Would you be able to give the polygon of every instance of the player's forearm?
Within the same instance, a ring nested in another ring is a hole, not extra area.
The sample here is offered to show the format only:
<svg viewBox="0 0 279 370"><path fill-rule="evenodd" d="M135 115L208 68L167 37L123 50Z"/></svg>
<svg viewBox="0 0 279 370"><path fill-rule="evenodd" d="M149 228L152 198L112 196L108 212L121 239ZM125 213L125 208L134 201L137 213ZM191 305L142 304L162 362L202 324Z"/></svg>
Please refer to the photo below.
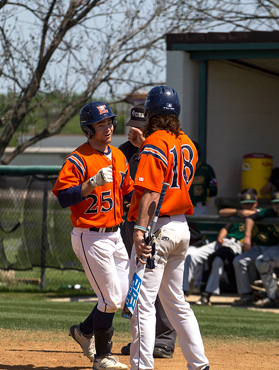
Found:
<svg viewBox="0 0 279 370"><path fill-rule="evenodd" d="M138 219L136 223L138 225L146 228L150 222L150 220L152 220L159 200L160 194L146 189L145 190L142 196L139 204L139 208Z"/></svg>
<svg viewBox="0 0 279 370"><path fill-rule="evenodd" d="M225 209L221 209L219 212L219 215L223 217L228 217L235 216L237 213L237 209L233 208L223 208Z"/></svg>
<svg viewBox="0 0 279 370"><path fill-rule="evenodd" d="M218 239L222 239L227 236L228 231L227 230L225 227L223 228L219 231L218 238Z"/></svg>
<svg viewBox="0 0 279 370"><path fill-rule="evenodd" d="M248 217L247 219L246 217L245 226L245 237L247 237L251 238L253 226L254 226L254 220Z"/></svg>

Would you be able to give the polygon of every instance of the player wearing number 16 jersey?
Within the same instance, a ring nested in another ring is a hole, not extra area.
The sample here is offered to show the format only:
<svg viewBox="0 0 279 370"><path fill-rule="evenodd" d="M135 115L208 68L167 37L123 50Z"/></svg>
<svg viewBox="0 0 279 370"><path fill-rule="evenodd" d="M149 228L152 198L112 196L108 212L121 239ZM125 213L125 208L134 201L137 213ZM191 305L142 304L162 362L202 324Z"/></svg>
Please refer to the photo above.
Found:
<svg viewBox="0 0 279 370"><path fill-rule="evenodd" d="M204 348L197 321L189 303L185 302L182 286L184 262L190 239L190 234L185 214L193 215L193 207L189 194L189 190L194 176L197 159L197 151L191 140L181 131L179 119L180 107L178 94L175 90L167 86L157 86L150 90L147 96L144 108L148 121L144 128L143 133L145 139L140 149L140 159L134 183L134 191L128 216L129 221L136 220L133 237L134 243L131 256L130 279L134 274L137 258L139 262L144 263L143 258L147 258L152 251L155 268L146 268L134 313L130 321L130 327L133 339L130 349L130 356L131 370L149 370L154 369L153 353L155 333L155 309L154 304L157 294L170 321L177 333L180 346L184 356L188 363L188 370L209 370L208 361L204 353ZM163 182L170 183L162 204L156 228L161 228L162 236L159 246L153 252L151 247L145 244L144 236L145 230L151 222L158 202Z"/></svg>
<svg viewBox="0 0 279 370"><path fill-rule="evenodd" d="M70 329L70 334L81 346L85 354L93 363L93 369L126 370L127 366L121 363L111 354L113 329L112 323L115 312L123 306L128 288L129 258L121 236L119 226L122 221L123 211L122 207L124 198L129 204L133 190L133 182L130 177L129 165L124 155L120 150L109 145L112 134L116 126L115 116L108 105L103 102L98 101L90 103L83 107L80 113L80 125L88 141L78 148L68 156L60 172L52 192L57 196L61 207L71 207L71 220L74 227L71 236L73 250L81 262L87 277L98 299L98 303L85 321L79 325L73 325Z"/></svg>

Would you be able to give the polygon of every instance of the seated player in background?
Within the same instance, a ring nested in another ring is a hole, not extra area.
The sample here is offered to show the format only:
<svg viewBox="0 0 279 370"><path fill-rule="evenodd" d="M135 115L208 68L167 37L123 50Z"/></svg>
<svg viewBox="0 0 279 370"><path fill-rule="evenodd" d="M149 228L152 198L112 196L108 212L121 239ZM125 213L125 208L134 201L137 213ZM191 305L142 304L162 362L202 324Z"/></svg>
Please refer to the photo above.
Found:
<svg viewBox="0 0 279 370"><path fill-rule="evenodd" d="M238 255L242 253L243 241L245 233L245 222L240 222L238 223L227 223L220 231L216 242L213 242L217 245L214 246L215 252L208 256L208 262L210 274L204 291L199 300L195 303L198 305L209 305L211 295L220 295L220 279L224 272L226 273L228 282L231 288L236 290L235 275L233 265L233 259ZM226 217L235 216L246 217L258 211L257 209L258 203L255 189L251 188L244 190L241 195L241 199L240 203L242 208L241 210L228 209L220 210L219 214Z"/></svg>
<svg viewBox="0 0 279 370"><path fill-rule="evenodd" d="M240 306L247 305L252 303L258 307L267 308L279 307L279 303L278 286L273 276L274 267L279 267L279 226L276 224L265 225L255 224L255 221L270 217L279 217L279 192L273 193L272 208L262 209L258 212L246 218L244 244L244 252L235 258L233 262L235 270L237 287L238 292L242 297L238 300L234 301L233 305ZM248 267L254 262L266 291L267 297L260 300L255 301L255 295L250 284L248 272ZM256 245L251 244L256 241Z"/></svg>
<svg viewBox="0 0 279 370"><path fill-rule="evenodd" d="M221 235L219 240L204 245L198 248L189 248L186 255L184 271L183 289L185 294L189 295L191 281L195 278L195 272L197 268L201 268L208 261L208 257L216 251L223 243L221 240L223 239L224 235L227 235L228 230L222 230L223 237ZM237 209L227 209L225 210L220 210L220 215L226 217L236 215ZM242 191L241 197L249 196L253 197L256 192L256 190L252 188L249 188ZM239 216L244 217L251 214L252 210L245 210L243 209L246 213L239 214ZM231 246L232 240L225 238L225 245ZM240 249L238 241L235 245L236 250ZM242 208L246 208L251 206L242 205Z"/></svg>

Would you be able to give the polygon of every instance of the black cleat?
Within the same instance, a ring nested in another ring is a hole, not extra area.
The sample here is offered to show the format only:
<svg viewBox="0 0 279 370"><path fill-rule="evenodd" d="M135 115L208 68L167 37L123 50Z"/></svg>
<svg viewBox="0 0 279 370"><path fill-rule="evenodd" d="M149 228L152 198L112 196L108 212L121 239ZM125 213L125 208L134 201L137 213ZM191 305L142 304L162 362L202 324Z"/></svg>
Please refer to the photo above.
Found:
<svg viewBox="0 0 279 370"><path fill-rule="evenodd" d="M163 358L168 359L173 358L173 350L168 346L155 346L153 354L154 359L155 358ZM122 355L129 356L130 354L130 349L131 343L126 344L128 345L122 347L121 352Z"/></svg>
<svg viewBox="0 0 279 370"><path fill-rule="evenodd" d="M130 349L131 343L126 344L128 345L122 347L121 351L122 355L129 356L130 354Z"/></svg>
<svg viewBox="0 0 279 370"><path fill-rule="evenodd" d="M173 351L171 347L167 346L155 346L153 354L154 359L155 358L160 358L169 359L173 358Z"/></svg>

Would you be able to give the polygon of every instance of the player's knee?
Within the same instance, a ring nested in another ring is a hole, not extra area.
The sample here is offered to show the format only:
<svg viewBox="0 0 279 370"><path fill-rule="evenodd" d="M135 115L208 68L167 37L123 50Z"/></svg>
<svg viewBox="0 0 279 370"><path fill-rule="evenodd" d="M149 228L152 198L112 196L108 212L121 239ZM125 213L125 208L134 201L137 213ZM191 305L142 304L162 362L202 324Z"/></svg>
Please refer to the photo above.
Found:
<svg viewBox="0 0 279 370"><path fill-rule="evenodd" d="M269 257L270 256L260 256L256 259L255 264L257 269L260 275L262 274L266 274L270 271L271 267L271 262L272 262Z"/></svg>

